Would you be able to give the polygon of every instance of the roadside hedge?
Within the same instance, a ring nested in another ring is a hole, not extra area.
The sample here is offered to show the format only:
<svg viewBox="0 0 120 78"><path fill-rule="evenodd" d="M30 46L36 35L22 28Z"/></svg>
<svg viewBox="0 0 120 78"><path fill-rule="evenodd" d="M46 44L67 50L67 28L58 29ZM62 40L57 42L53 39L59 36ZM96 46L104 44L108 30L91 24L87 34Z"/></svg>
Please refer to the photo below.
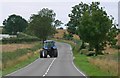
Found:
<svg viewBox="0 0 120 78"><path fill-rule="evenodd" d="M40 41L40 39L38 38L5 38L3 39L2 40L2 44L11 43L20 43L27 42Z"/></svg>

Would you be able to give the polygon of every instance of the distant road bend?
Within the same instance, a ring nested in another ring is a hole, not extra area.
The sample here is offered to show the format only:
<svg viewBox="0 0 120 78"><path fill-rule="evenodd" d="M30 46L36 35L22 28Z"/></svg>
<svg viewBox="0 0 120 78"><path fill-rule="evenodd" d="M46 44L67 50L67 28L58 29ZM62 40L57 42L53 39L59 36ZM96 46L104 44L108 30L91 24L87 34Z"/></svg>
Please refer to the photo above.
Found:
<svg viewBox="0 0 120 78"><path fill-rule="evenodd" d="M39 58L35 61L27 66L23 68L8 75L6 76L44 76L42 77L47 76L79 76L79 78L87 78L81 71L77 69L73 62L73 56L71 46L69 44L56 42L56 46L58 47L58 51L59 55L58 58L48 58L50 57L46 58Z"/></svg>

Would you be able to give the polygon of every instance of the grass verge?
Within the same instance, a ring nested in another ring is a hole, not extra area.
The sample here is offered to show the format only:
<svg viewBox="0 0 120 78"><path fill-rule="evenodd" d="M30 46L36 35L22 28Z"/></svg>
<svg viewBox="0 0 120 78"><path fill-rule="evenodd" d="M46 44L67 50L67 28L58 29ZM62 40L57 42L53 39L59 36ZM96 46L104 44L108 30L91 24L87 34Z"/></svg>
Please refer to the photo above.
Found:
<svg viewBox="0 0 120 78"><path fill-rule="evenodd" d="M81 55L77 54L79 55L74 55L75 59L74 60L75 65L80 69L85 72L86 75L91 76L113 76L111 74L99 69L99 68L94 65L93 66L90 62L89 64L88 58L84 55Z"/></svg>

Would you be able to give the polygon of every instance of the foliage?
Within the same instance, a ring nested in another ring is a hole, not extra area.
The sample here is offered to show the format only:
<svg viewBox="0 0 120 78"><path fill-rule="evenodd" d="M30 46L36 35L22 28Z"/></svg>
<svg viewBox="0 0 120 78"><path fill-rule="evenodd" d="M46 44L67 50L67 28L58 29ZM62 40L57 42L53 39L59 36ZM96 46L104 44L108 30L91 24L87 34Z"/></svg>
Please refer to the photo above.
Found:
<svg viewBox="0 0 120 78"><path fill-rule="evenodd" d="M70 25L69 25L67 29L68 32L72 34L76 34L76 28L74 26Z"/></svg>
<svg viewBox="0 0 120 78"><path fill-rule="evenodd" d="M120 50L120 45L115 45L111 47L119 50L118 51Z"/></svg>
<svg viewBox="0 0 120 78"><path fill-rule="evenodd" d="M119 34L120 33L120 29L118 29Z"/></svg>
<svg viewBox="0 0 120 78"><path fill-rule="evenodd" d="M115 38L119 33L119 31L116 27L115 25L114 27L110 28L110 32L106 35L108 35L107 39L108 37L107 41L108 39L108 44L112 46L115 46L118 40Z"/></svg>
<svg viewBox="0 0 120 78"><path fill-rule="evenodd" d="M73 39L73 35L72 34L68 34L64 33L63 38L67 40L72 40Z"/></svg>
<svg viewBox="0 0 120 78"><path fill-rule="evenodd" d="M61 26L61 24L64 24L59 20L55 20L54 23L55 28L56 27Z"/></svg>
<svg viewBox="0 0 120 78"><path fill-rule="evenodd" d="M0 41L2 41L2 44L13 43L26 43L36 41L40 41L40 39L35 36L33 36L20 32L21 33L17 34L17 37L5 38L4 38L1 40Z"/></svg>
<svg viewBox="0 0 120 78"><path fill-rule="evenodd" d="M13 43L22 43L27 42L40 41L40 39L38 38L32 37L34 38L6 38L2 39L2 44ZM1 40L0 39L0 41L1 41Z"/></svg>
<svg viewBox="0 0 120 78"><path fill-rule="evenodd" d="M73 9L71 14L69 14L70 20L67 25L68 25L68 32L74 33L77 32L76 34L78 34L83 41L83 43L85 42L89 43L91 49L94 48L95 48L96 52L96 56L97 54L101 54L101 50L103 50L107 43L111 43L109 44L114 45L116 44L115 36L116 38L117 32L116 26L117 25L113 24L113 17L110 18L107 14L106 11L104 11L103 7L99 7L100 3L98 2L93 2L90 4L82 3L82 2L78 5L74 5L76 6L72 7Z"/></svg>
<svg viewBox="0 0 120 78"><path fill-rule="evenodd" d="M65 28L61 27L59 28L57 28L63 30Z"/></svg>
<svg viewBox="0 0 120 78"><path fill-rule="evenodd" d="M12 34L16 35L18 33L16 32L21 32L25 30L28 25L28 23L25 19L18 15L12 14L14 15L10 15L7 20L6 18L3 22L4 28L6 33L7 32L8 34Z"/></svg>
<svg viewBox="0 0 120 78"><path fill-rule="evenodd" d="M41 40L45 40L49 37L53 35L56 31L56 29L53 24L54 23L56 14L53 12L54 11L47 8L44 8L37 13L39 14L34 14L30 17L30 21L29 26L27 29L31 32L28 33L31 33L41 39Z"/></svg>
<svg viewBox="0 0 120 78"><path fill-rule="evenodd" d="M22 32L20 32L17 36L17 38L38 38L36 36L32 36Z"/></svg>

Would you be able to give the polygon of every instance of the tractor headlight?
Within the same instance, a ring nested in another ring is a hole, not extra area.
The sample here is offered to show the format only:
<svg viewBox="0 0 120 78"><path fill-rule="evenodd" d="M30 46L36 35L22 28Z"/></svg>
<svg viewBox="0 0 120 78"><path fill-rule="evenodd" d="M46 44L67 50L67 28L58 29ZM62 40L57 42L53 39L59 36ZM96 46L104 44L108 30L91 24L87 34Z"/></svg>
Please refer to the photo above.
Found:
<svg viewBox="0 0 120 78"><path fill-rule="evenodd" d="M53 49L57 49L56 45L55 47L54 45Z"/></svg>

